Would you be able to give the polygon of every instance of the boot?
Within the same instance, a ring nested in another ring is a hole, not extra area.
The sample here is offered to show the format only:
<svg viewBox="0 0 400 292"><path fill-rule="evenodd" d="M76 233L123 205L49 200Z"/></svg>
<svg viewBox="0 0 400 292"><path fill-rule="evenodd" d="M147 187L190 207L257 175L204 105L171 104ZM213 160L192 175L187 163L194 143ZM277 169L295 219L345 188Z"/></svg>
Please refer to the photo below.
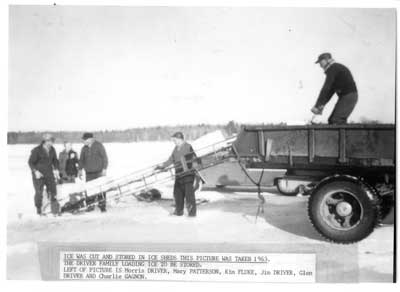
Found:
<svg viewBox="0 0 400 292"><path fill-rule="evenodd" d="M102 213L107 211L106 208L106 206L104 205L99 204L98 206Z"/></svg>

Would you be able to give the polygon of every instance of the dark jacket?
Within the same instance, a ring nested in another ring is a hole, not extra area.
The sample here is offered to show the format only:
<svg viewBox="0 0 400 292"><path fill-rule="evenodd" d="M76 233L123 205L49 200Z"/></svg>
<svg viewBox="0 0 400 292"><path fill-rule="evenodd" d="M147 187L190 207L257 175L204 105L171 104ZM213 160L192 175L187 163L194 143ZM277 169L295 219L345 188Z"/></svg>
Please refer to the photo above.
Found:
<svg viewBox="0 0 400 292"><path fill-rule="evenodd" d="M72 150L71 149L68 153L68 158L66 162L66 171L67 175L76 177L78 173L79 161L78 156L76 152Z"/></svg>
<svg viewBox="0 0 400 292"><path fill-rule="evenodd" d="M333 63L327 68L325 72L326 76L325 82L321 90L315 106L317 107L324 106L330 100L334 93L335 93L340 97L350 93L357 92L357 88L355 82L349 69L343 65L338 63Z"/></svg>
<svg viewBox="0 0 400 292"><path fill-rule="evenodd" d="M42 142L41 144L32 149L28 162L29 166L33 173L33 171L37 170L46 176L50 175L53 176L53 169L59 169L59 163L56 152L54 147L50 147L49 152L44 147Z"/></svg>
<svg viewBox="0 0 400 292"><path fill-rule="evenodd" d="M175 173L178 174L185 172L192 169L193 165L193 162L201 163L201 162L197 157L192 147L189 143L185 142L180 146L182 147L175 146L175 147L170 157L162 165L162 167L166 167L172 164L174 165L175 169ZM188 172L189 175L193 172Z"/></svg>
<svg viewBox="0 0 400 292"><path fill-rule="evenodd" d="M101 172L103 169L107 169L108 165L108 158L104 147L99 141L94 141L90 147L86 145L82 148L79 161L79 167L80 169L84 168L87 173Z"/></svg>

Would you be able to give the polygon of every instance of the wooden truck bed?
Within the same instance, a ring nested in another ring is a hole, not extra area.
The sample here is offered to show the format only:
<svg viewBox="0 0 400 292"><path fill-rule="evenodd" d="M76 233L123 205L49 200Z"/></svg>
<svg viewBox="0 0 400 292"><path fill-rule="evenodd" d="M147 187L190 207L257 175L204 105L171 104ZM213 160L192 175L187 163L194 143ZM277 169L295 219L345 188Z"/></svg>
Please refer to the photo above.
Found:
<svg viewBox="0 0 400 292"><path fill-rule="evenodd" d="M347 125L318 125L296 126L248 126L243 129L234 143L234 147L240 156L248 158L252 161L251 168L285 168L324 169L363 168L367 167L390 170L394 171L395 163L395 126L391 124L349 124Z"/></svg>

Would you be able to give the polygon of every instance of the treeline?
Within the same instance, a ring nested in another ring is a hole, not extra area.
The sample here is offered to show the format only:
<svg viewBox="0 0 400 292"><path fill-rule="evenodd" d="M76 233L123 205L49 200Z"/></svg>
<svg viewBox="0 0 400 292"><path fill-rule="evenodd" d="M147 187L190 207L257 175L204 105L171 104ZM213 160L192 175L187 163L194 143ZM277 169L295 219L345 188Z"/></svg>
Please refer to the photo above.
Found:
<svg viewBox="0 0 400 292"><path fill-rule="evenodd" d="M216 130L223 130L228 136L238 132L240 129L240 125L234 121L230 121L227 125L215 125L203 124L193 125L171 126L146 127L138 128L134 128L123 130L111 130L97 131L93 132L95 138L102 142L129 142L152 141L164 141L170 139L170 136L175 132L180 131L184 133L187 140L193 140L198 138L203 135ZM8 132L7 139L7 144L37 144L42 140L43 132L30 131L32 132ZM81 139L83 132L79 131L49 131L56 139L56 143L60 143L64 141L77 142L81 142Z"/></svg>

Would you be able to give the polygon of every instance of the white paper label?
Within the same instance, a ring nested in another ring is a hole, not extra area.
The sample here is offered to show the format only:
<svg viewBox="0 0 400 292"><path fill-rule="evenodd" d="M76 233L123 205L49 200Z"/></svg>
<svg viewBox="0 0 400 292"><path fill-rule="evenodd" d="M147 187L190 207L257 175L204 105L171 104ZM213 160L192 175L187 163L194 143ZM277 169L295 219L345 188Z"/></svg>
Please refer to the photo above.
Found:
<svg viewBox="0 0 400 292"><path fill-rule="evenodd" d="M163 252L116 252L60 251L60 271L59 278L63 280L136 280L159 281L218 281L241 282L316 282L315 268L316 258L315 254L273 253L195 253Z"/></svg>

